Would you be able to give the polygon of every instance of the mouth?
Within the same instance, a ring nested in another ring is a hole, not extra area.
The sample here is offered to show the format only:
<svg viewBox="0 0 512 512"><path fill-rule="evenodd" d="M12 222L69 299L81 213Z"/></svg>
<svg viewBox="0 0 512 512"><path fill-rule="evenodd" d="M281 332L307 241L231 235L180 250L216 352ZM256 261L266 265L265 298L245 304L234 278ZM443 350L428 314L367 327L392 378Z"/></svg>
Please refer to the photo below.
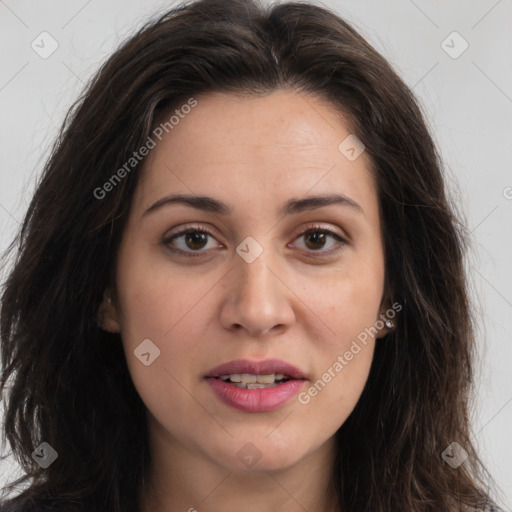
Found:
<svg viewBox="0 0 512 512"><path fill-rule="evenodd" d="M235 383L239 383L243 382L250 383L256 383L259 377L261 384L272 383L271 376L273 380L294 379L301 379L305 378L304 373L298 368L286 362L279 359L254 360L244 359L239 359L224 363L219 365L209 371L205 376L207 378L221 378L225 380L228 378Z"/></svg>
<svg viewBox="0 0 512 512"><path fill-rule="evenodd" d="M301 370L281 360L272 359L263 361L243 360L237 360L217 366L205 375L205 379L221 402L234 408L248 412L260 412L269 411L282 406L286 403L304 387L306 378Z"/></svg>
<svg viewBox="0 0 512 512"><path fill-rule="evenodd" d="M217 377L213 377L240 388L247 389L263 389L277 386L293 379L292 377L285 375L281 373L277 374L266 374L260 375L243 373L245 374L228 374Z"/></svg>

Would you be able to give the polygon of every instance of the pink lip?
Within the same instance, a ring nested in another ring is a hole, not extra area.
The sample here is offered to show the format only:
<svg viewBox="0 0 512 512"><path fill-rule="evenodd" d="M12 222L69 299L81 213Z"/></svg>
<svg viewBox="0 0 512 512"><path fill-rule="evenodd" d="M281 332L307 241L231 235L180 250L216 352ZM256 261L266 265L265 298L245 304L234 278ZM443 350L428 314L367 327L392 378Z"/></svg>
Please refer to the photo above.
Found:
<svg viewBox="0 0 512 512"><path fill-rule="evenodd" d="M257 361L245 360L241 359L222 364L212 369L205 377L206 381L222 402L234 408L248 412L261 412L270 411L282 406L298 394L305 384L304 374L301 370L283 361L276 359ZM241 374L246 373L258 375L281 373L292 379L272 387L261 389L243 389L215 377L237 373Z"/></svg>

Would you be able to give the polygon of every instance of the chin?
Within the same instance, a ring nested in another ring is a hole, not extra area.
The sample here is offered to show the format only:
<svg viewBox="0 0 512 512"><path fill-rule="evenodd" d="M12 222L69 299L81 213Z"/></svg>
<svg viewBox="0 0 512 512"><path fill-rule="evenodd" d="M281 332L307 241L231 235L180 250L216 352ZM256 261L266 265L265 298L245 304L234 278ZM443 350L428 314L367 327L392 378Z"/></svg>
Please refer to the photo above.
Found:
<svg viewBox="0 0 512 512"><path fill-rule="evenodd" d="M264 456L253 465L247 465L237 460L233 461L233 465L230 465L230 470L237 473L250 474L256 475L257 474L265 474L271 472L279 472L288 470L301 460L300 458L294 459L290 459L288 456L285 461L281 458L272 458Z"/></svg>
<svg viewBox="0 0 512 512"><path fill-rule="evenodd" d="M248 440L240 444L241 448L234 453L226 454L226 458L216 458L217 462L224 459L224 466L231 471L239 473L248 473L253 474L286 470L300 462L305 455L304 453L298 453L297 448L280 451L267 440L267 445L263 446L256 438L254 441Z"/></svg>

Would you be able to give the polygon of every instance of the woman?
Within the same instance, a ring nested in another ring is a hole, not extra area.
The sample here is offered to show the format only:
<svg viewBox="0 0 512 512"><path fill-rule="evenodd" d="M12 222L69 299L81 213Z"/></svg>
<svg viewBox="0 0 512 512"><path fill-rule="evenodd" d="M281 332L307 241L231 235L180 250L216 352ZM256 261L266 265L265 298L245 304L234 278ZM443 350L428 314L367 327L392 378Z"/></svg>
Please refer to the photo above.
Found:
<svg viewBox="0 0 512 512"><path fill-rule="evenodd" d="M327 10L307 4L285 3L266 9L251 1L202 0L179 7L144 27L106 62L68 117L25 218L18 242L18 257L4 289L1 308L2 389L10 378L13 384L6 402L5 435L32 483L3 510L164 511L187 510L430 511L494 510L487 483L491 480L472 446L468 417L474 341L463 263L466 236L446 197L438 156L413 95L381 56L345 22Z"/></svg>

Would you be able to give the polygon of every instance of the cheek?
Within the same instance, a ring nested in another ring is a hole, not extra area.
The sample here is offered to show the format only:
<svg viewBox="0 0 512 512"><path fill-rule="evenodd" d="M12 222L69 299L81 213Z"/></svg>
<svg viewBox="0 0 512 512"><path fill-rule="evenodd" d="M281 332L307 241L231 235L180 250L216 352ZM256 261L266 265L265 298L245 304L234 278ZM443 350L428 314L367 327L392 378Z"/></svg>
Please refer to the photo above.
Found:
<svg viewBox="0 0 512 512"><path fill-rule="evenodd" d="M162 340L187 313L192 308L195 295L193 286L188 282L188 286L180 272L169 272L169 265L159 253L159 249L155 247L148 248L148 242L138 241L127 236L125 244L121 247L118 261L117 274L118 291L121 307L121 324L124 338L131 343L136 343L146 338Z"/></svg>
<svg viewBox="0 0 512 512"><path fill-rule="evenodd" d="M302 396L302 403L309 409L307 413L313 422L320 413L325 423L325 428L337 429L351 413L358 401L367 381L373 357L375 343L376 325L383 289L384 269L378 262L359 260L357 265L350 266L334 275L329 285L323 293L316 292L313 297L314 310L329 328L329 335L318 339L316 346L319 375Z"/></svg>
<svg viewBox="0 0 512 512"><path fill-rule="evenodd" d="M147 408L163 420L179 414L185 417L191 417L197 413L195 402L191 400L186 390L193 388L197 374L194 364L200 357L204 342L204 338L199 331L201 327L200 322L193 320L199 315L205 315L200 298L190 294L184 294L180 282L171 284L163 280L136 279L133 272L130 284L124 289L123 317L121 335L128 366L134 385ZM149 351L150 364L146 366L137 355ZM146 343L147 349L141 351L142 343Z"/></svg>
<svg viewBox="0 0 512 512"><path fill-rule="evenodd" d="M317 366L319 373L299 397L299 403L305 406L305 413L311 425L320 423L323 430L329 432L337 430L346 420L352 412L360 398L368 378L374 353L375 341L369 328L374 324L368 321L369 317L368 313L358 313L347 308L336 324L339 334L329 343L318 345L316 357L318 362Z"/></svg>
<svg viewBox="0 0 512 512"><path fill-rule="evenodd" d="M347 267L333 274L322 284L327 285L322 288L310 286L310 307L329 328L330 335L325 337L324 341L339 351L347 350L352 340L367 329L375 326L378 316L382 297L384 273L379 265L361 265Z"/></svg>
<svg viewBox="0 0 512 512"><path fill-rule="evenodd" d="M147 398L167 395L171 402L173 396L179 395L179 386L174 378L187 387L197 373L193 366L204 351L205 329L214 310L214 306L206 291L214 286L216 280L197 277L193 279L182 272L169 272L169 266L145 255L143 251L130 250L122 253L118 263L117 279L119 296L121 304L121 336L130 372L140 394ZM150 354L153 349L158 355L149 366L144 366L135 354L144 340L150 340L154 347L146 341Z"/></svg>
<svg viewBox="0 0 512 512"><path fill-rule="evenodd" d="M366 329L374 326L378 318L378 314L382 293L382 287L380 282L362 282L358 279L353 279L345 285L344 292L341 299L338 303L336 316L337 324L337 330L340 338L346 342L355 338Z"/></svg>

